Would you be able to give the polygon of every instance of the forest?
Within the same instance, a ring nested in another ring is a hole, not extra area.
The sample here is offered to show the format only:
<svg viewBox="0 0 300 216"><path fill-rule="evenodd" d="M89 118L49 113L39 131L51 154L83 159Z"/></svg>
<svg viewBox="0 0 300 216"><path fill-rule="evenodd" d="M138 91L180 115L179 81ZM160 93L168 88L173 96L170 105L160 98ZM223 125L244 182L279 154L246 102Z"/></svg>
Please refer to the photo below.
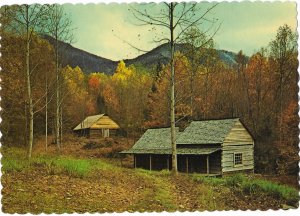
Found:
<svg viewBox="0 0 300 216"><path fill-rule="evenodd" d="M26 6L2 7L1 50L1 112L2 154L4 149L26 149L27 157L33 157L30 152L40 144L41 151L46 153L48 148L56 146L57 155L70 144L68 140L72 133L72 129L87 116L102 113L107 114L119 124L121 129L119 136L136 141L148 128L170 127L170 88L171 76L170 65L157 62L150 67L142 64L125 65L124 60L120 60L113 74L109 75L104 71L95 71L88 74L79 67L61 66L62 61L59 47L45 39L44 34L51 36L56 41L72 42L72 29L60 6L54 6L50 9L45 6ZM298 136L299 132L298 101L298 60L297 35L287 24L278 28L276 36L251 56L245 56L242 50L235 55L235 65L229 65L220 59L213 39L205 37L188 40L181 44L185 48L175 52L174 60L175 74L175 114L176 126L183 130L191 120L198 120L232 118L239 118L244 122L255 141L255 173L298 176L298 164L299 159ZM199 34L196 29L191 29L187 34ZM124 145L117 150L123 150L128 146ZM52 19L45 19L46 15Z"/></svg>

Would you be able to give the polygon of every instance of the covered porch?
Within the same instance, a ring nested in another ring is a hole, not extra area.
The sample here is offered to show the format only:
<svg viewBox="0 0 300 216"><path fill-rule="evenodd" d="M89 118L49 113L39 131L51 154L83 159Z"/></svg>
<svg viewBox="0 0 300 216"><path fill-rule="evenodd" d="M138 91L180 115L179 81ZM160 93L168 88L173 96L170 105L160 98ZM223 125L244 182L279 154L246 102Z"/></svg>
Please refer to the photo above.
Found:
<svg viewBox="0 0 300 216"><path fill-rule="evenodd" d="M219 148L212 148L200 149L177 149L177 166L179 172L190 173L198 173L208 175L217 175L221 173L221 152ZM154 154L148 153L150 154L134 154L134 168L140 168L152 170L161 170L165 169L170 170L172 169L172 158L171 154Z"/></svg>

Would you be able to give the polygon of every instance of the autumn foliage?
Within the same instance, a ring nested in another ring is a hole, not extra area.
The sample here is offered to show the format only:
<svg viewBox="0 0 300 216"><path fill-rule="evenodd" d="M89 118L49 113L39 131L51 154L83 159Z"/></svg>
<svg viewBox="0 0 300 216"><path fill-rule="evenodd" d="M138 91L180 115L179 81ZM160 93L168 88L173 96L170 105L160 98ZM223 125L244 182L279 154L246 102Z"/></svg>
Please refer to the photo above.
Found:
<svg viewBox="0 0 300 216"><path fill-rule="evenodd" d="M237 65L229 65L220 60L217 54L211 49L201 49L201 55L206 58L201 62L194 61L188 53L175 52L175 105L176 125L182 128L191 120L195 120L240 117L256 141L255 148L255 171L265 171L269 170L281 173L296 173L298 169L298 113L297 84L298 76L297 69L298 65L296 49L292 47L292 37L284 37L284 33L289 33L286 26L279 29L277 37L270 45L249 57L245 56L242 51L238 53L235 60ZM121 135L129 137L139 137L147 128L160 127L170 127L170 66L158 63L152 68L146 68L140 65L126 65L124 61L120 61L113 75L106 75L102 71L86 74L78 67L73 68L69 66L59 68L61 79L61 100L63 129L64 133L71 132L72 128L88 115L106 113L121 126ZM6 35L2 40L1 51L3 55L1 59L2 75L2 116L1 130L3 134L3 145L26 145L26 136L27 118L25 90L24 59L21 54L24 50L24 40L22 36ZM54 93L54 62L53 47L46 41L35 35L33 39L31 56L36 72L32 77L33 101L36 113L34 117L35 136L44 134L45 128L45 111L43 107L45 91L46 74L48 81L48 89L47 94L50 101ZM50 102L49 109L49 122L47 126L51 134L54 130L54 105ZM286 42L286 49L279 50L282 40ZM284 56L277 55L283 51L287 51Z"/></svg>

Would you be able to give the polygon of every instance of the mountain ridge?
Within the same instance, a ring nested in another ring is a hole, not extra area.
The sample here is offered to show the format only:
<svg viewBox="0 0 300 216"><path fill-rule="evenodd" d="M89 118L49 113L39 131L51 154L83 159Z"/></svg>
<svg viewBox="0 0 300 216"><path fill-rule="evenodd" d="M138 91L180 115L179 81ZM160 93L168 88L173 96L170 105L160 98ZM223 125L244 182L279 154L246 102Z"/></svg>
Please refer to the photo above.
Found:
<svg viewBox="0 0 300 216"><path fill-rule="evenodd" d="M120 60L116 61L108 59L75 47L68 43L58 41L59 53L60 51L62 61L61 63L63 67L67 65L74 67L78 66L87 74L94 72L102 72L109 75L113 74ZM159 63L166 64L169 62L168 44L163 44L156 47L150 51L131 59L123 59L126 65L137 64L145 66L150 67ZM224 50L216 50L221 60L228 65L232 66L236 64L235 57L237 54L233 52ZM47 40L50 44L55 45L55 39L47 35L43 35L42 37ZM176 44L176 50L182 51L184 48L182 44Z"/></svg>

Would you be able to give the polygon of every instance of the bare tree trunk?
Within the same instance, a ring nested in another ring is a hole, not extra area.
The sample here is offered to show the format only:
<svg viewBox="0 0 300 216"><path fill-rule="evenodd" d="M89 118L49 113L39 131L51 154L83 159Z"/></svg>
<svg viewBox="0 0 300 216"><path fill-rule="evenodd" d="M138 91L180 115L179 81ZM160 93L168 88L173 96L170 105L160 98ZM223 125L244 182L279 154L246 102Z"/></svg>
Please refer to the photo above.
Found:
<svg viewBox="0 0 300 216"><path fill-rule="evenodd" d="M60 144L62 147L62 141L63 133L62 128L63 130L63 117L62 110L62 106L60 106Z"/></svg>
<svg viewBox="0 0 300 216"><path fill-rule="evenodd" d="M56 113L55 117L56 123L56 131L55 129L56 134L55 136L56 140L57 150L60 151L60 138L59 140L60 132L60 127L59 123L60 117L59 109L60 105L60 97L59 91L60 93L59 84L59 79L58 62L58 41L56 36L56 43L55 56L55 60L56 66L55 64L56 70Z"/></svg>
<svg viewBox="0 0 300 216"><path fill-rule="evenodd" d="M28 158L31 158L33 141L33 116L34 118L33 108L32 95L31 90L30 63L30 32L29 25L27 22L26 29L26 68L27 88L28 99L29 117L29 132L28 143L29 147L28 152ZM26 5L26 17L27 21L29 19L28 14L29 7L30 6Z"/></svg>
<svg viewBox="0 0 300 216"><path fill-rule="evenodd" d="M175 77L174 58L174 36L173 13L174 7L172 1L170 4L170 30L171 38L170 42L171 60L171 93L171 105L170 109L171 113L170 112L171 122L171 136L172 154L172 171L176 174L178 173L177 166L177 160L176 141L175 122Z"/></svg>
<svg viewBox="0 0 300 216"><path fill-rule="evenodd" d="M47 152L48 148L48 87L47 72L46 74L46 94L45 101L46 99L45 103L46 101L45 114L45 149Z"/></svg>
<svg viewBox="0 0 300 216"><path fill-rule="evenodd" d="M194 74L195 73L191 72L190 81L190 119L192 122L193 118L193 109L194 103L193 105L194 95ZM194 68L191 69L194 70Z"/></svg>

